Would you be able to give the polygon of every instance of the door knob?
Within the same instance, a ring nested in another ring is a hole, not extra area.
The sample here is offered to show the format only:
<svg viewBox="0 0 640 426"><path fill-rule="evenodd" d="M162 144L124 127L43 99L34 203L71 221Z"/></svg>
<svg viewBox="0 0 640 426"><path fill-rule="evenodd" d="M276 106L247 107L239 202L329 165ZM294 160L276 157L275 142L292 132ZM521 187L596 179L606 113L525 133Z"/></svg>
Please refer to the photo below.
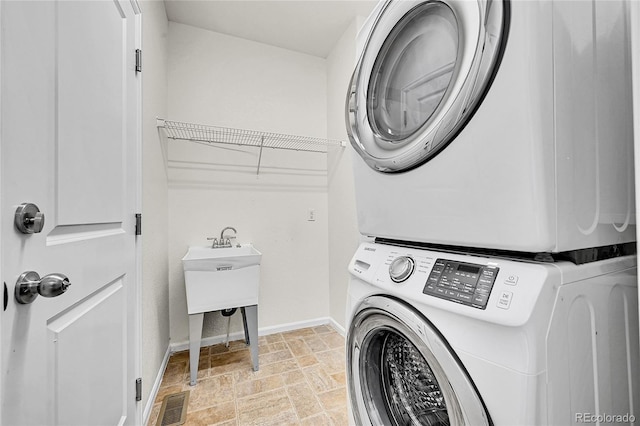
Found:
<svg viewBox="0 0 640 426"><path fill-rule="evenodd" d="M71 284L68 278L64 274L58 273L50 274L40 278L39 274L33 271L27 271L20 275L15 287L15 297L18 303L23 304L27 304L32 303L39 294L45 297L55 297L65 293Z"/></svg>
<svg viewBox="0 0 640 426"><path fill-rule="evenodd" d="M34 203L23 203L16 209L14 222L17 229L24 234L40 233L44 226L44 222L45 218L44 215Z"/></svg>

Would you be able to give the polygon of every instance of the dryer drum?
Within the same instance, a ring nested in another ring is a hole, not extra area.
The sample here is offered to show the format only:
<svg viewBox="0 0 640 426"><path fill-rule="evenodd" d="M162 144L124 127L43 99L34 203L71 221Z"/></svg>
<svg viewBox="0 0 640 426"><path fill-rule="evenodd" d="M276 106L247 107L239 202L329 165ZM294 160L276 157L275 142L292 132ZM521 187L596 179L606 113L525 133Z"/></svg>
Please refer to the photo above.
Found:
<svg viewBox="0 0 640 426"><path fill-rule="evenodd" d="M362 303L350 327L347 337L347 369L351 407L356 423L362 425L422 425L426 426L463 425L490 425L489 416L473 384L456 356L429 322L412 308L400 302L382 296L371 296Z"/></svg>

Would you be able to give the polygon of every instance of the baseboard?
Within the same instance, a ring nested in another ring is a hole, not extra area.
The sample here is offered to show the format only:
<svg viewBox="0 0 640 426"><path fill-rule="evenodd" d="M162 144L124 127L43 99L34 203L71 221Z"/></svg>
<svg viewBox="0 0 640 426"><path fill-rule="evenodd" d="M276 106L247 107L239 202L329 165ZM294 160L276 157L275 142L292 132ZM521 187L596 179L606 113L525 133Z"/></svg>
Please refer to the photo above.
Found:
<svg viewBox="0 0 640 426"><path fill-rule="evenodd" d="M343 336L341 337L346 337L346 331L344 327L337 322L332 318L329 318L330 322L329 324L340 334Z"/></svg>
<svg viewBox="0 0 640 426"><path fill-rule="evenodd" d="M163 359L159 370L155 380L149 394L149 397L146 403L143 414L143 425L147 425L151 414L156 397L158 393L167 364L171 354L170 350L170 346L168 346Z"/></svg>
<svg viewBox="0 0 640 426"><path fill-rule="evenodd" d="M261 336L279 333L304 328L313 327L321 325L330 325L335 328L339 332L344 335L344 331L331 317L323 317L310 320L296 322L266 327L259 328L258 335ZM214 336L203 338L201 342L201 347L209 346L225 342L226 338L226 335L217 335L219 336ZM184 342L170 343L170 352L173 353L188 350L189 346L189 341L182 341ZM230 333L229 338L230 341L237 340L244 338L244 333L241 331Z"/></svg>

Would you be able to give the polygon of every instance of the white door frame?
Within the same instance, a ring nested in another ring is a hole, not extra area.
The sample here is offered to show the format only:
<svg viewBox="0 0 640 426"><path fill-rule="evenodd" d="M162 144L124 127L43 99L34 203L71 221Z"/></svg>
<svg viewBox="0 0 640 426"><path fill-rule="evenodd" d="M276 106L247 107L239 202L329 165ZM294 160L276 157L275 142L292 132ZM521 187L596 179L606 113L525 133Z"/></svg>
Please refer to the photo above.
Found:
<svg viewBox="0 0 640 426"><path fill-rule="evenodd" d="M142 341L143 317L142 312L142 252L142 236L136 236L135 243L135 285L136 305L135 320L136 328L134 332L136 342L135 349L137 353L134 364L135 376L142 379L142 350L143 346ZM142 76L140 72L139 78L140 79L137 89L137 100L136 119L137 133L135 141L136 161L136 181L135 185L136 199L136 212L142 213L142 129L143 125L142 120ZM136 48L142 50L142 11L137 0L131 0L132 5L135 12L136 26ZM136 401L136 413L135 424L143 425L143 401Z"/></svg>

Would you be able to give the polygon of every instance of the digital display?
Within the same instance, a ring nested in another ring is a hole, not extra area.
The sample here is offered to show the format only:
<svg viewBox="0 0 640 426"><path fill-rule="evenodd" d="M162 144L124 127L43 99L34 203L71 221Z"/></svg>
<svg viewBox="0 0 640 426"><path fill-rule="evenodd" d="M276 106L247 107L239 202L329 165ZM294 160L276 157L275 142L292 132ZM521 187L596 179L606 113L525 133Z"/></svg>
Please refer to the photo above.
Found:
<svg viewBox="0 0 640 426"><path fill-rule="evenodd" d="M471 273L476 274L481 270L481 268L473 265L461 264L459 264L457 270L461 272Z"/></svg>

